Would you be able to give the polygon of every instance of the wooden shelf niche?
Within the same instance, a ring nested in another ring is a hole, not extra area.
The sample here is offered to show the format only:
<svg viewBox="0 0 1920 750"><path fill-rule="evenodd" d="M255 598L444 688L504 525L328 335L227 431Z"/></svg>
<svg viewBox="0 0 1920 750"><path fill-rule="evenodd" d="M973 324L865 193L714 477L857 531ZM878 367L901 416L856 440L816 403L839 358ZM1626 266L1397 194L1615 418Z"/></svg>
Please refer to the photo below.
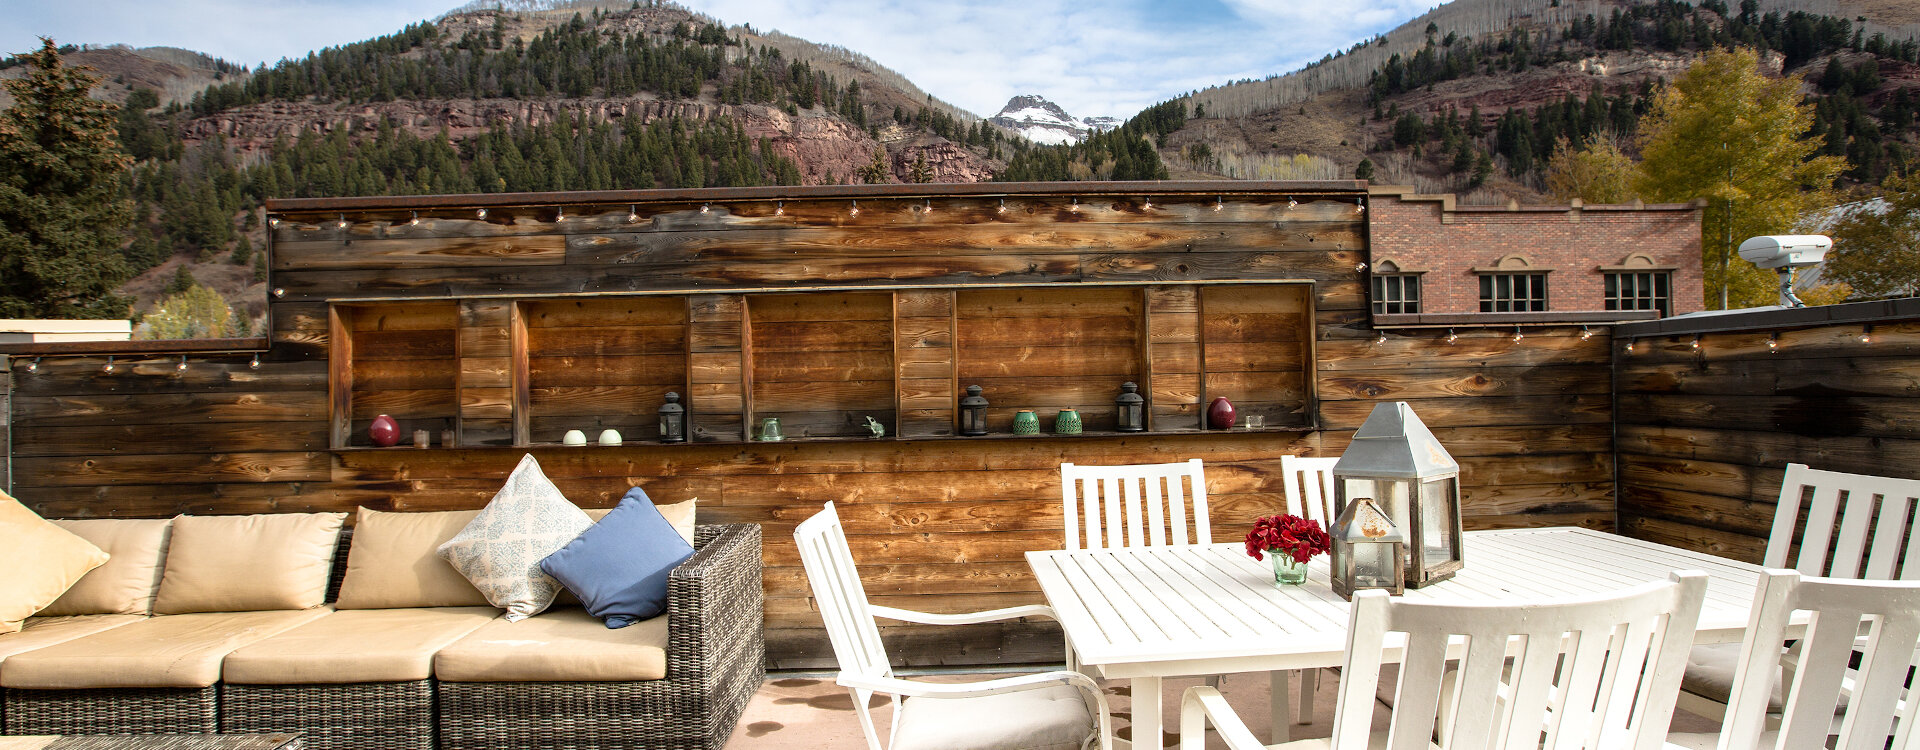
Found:
<svg viewBox="0 0 1920 750"><path fill-rule="evenodd" d="M868 416L883 424L889 438L898 434L893 349L893 295L888 292L850 292L840 293L758 294L747 296L747 359L749 363L746 426L757 440L762 418L778 417L785 439L869 437Z"/></svg>
<svg viewBox="0 0 1920 750"><path fill-rule="evenodd" d="M1112 432L1115 427L1115 400L1123 382L1138 382L1144 396L1150 387L1143 379L1143 289L1139 287L1066 288L1055 286L958 290L955 303L957 392L964 393L967 386L979 385L989 402L988 423L991 434L1010 434L1015 413L1025 408L1036 412L1042 433L1051 433L1059 410L1072 407L1081 415L1084 433Z"/></svg>
<svg viewBox="0 0 1920 750"><path fill-rule="evenodd" d="M373 419L384 413L400 425L400 446L410 446L414 430L427 429L433 445L440 445L442 430L457 429L459 395L457 383L460 368L457 356L458 308L454 301L375 304L341 304L330 307L330 444L333 449L374 447L367 431Z"/></svg>
<svg viewBox="0 0 1920 750"><path fill-rule="evenodd" d="M1235 406L1237 421L1244 426L1247 415L1263 416L1266 430L1314 427L1313 350L1314 312L1309 284L1276 284L1272 285L1202 285L1199 290L1202 385L1200 419L1204 426L1206 404L1223 395Z"/></svg>
<svg viewBox="0 0 1920 750"><path fill-rule="evenodd" d="M688 301L682 297L639 296L525 301L519 304L516 342L524 348L515 358L525 362L523 396L516 396L516 439L521 445L559 443L568 430L580 429L593 444L604 429L617 429L625 442L658 442L658 411L668 391L688 395Z"/></svg>

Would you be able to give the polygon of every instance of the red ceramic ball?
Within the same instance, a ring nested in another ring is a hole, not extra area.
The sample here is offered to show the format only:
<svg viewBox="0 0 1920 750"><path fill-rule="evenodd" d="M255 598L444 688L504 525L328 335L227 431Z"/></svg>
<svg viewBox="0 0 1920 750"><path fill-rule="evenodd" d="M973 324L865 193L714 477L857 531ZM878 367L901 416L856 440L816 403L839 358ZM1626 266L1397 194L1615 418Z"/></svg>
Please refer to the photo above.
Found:
<svg viewBox="0 0 1920 750"><path fill-rule="evenodd" d="M391 447L398 443L400 435L399 427L396 421L388 415L382 414L374 419L368 429L368 434L373 444L379 447Z"/></svg>
<svg viewBox="0 0 1920 750"><path fill-rule="evenodd" d="M1223 430L1231 429L1235 423L1236 410L1234 406L1225 396L1215 398L1207 412L1209 426L1214 429Z"/></svg>

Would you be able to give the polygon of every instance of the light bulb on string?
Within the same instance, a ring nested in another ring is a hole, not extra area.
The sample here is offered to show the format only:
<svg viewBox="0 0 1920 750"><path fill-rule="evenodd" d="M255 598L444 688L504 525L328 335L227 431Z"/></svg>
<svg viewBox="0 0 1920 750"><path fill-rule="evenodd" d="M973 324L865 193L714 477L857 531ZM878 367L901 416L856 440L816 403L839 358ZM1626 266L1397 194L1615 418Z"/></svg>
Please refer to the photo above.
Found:
<svg viewBox="0 0 1920 750"><path fill-rule="evenodd" d="M476 214L477 218L483 220L487 218L488 212L486 208L480 208L476 210Z"/></svg>
<svg viewBox="0 0 1920 750"><path fill-rule="evenodd" d="M114 355L109 355L102 369L102 373L112 374L115 370Z"/></svg>
<svg viewBox="0 0 1920 750"><path fill-rule="evenodd" d="M849 216L858 216L860 210L856 199L851 202L851 206L849 212Z"/></svg>
<svg viewBox="0 0 1920 750"><path fill-rule="evenodd" d="M776 201L776 209L773 215L779 216L784 215L784 201Z"/></svg>
<svg viewBox="0 0 1920 750"><path fill-rule="evenodd" d="M626 223L634 223L638 222L639 218L636 205L630 204L628 213L626 219Z"/></svg>
<svg viewBox="0 0 1920 750"><path fill-rule="evenodd" d="M1003 214L1007 211L1004 197L999 200L999 204L996 213Z"/></svg>
<svg viewBox="0 0 1920 750"><path fill-rule="evenodd" d="M183 354L175 369L179 372L186 372L189 367L186 355Z"/></svg>
<svg viewBox="0 0 1920 750"><path fill-rule="evenodd" d="M35 373L39 368L40 357L36 357L26 364L25 367L26 371L30 373Z"/></svg>
<svg viewBox="0 0 1920 750"><path fill-rule="evenodd" d="M1286 206L1288 210L1292 210L1297 208L1298 204L1297 200L1293 196L1289 196Z"/></svg>
<svg viewBox="0 0 1920 750"><path fill-rule="evenodd" d="M1388 339L1387 334L1383 331L1379 331L1374 341L1375 344L1385 344Z"/></svg>
<svg viewBox="0 0 1920 750"><path fill-rule="evenodd" d="M1460 338L1453 328L1449 328L1444 341L1448 344L1454 344Z"/></svg>
<svg viewBox="0 0 1920 750"><path fill-rule="evenodd" d="M1701 347L1701 340L1700 336L1696 334L1692 339L1690 343L1690 349L1693 351L1698 351Z"/></svg>
<svg viewBox="0 0 1920 750"><path fill-rule="evenodd" d="M1778 352L1779 342L1779 335L1776 331L1770 334L1766 342L1766 346L1770 353Z"/></svg>
<svg viewBox="0 0 1920 750"><path fill-rule="evenodd" d="M419 226L420 220L417 211L410 212L410 220L407 222L408 226Z"/></svg>
<svg viewBox="0 0 1920 750"><path fill-rule="evenodd" d="M1587 326L1583 325L1581 332L1579 335L1579 339L1583 341L1590 340L1594 334L1592 330Z"/></svg>
<svg viewBox="0 0 1920 750"><path fill-rule="evenodd" d="M1637 338L1629 338L1624 348L1625 352L1630 354L1634 352L1637 341Z"/></svg>
<svg viewBox="0 0 1920 750"><path fill-rule="evenodd" d="M248 366L252 370L258 370L261 366L260 356L256 352L253 356Z"/></svg>
<svg viewBox="0 0 1920 750"><path fill-rule="evenodd" d="M1520 327L1516 325L1512 337L1512 341L1517 343L1523 340L1524 335Z"/></svg>
<svg viewBox="0 0 1920 750"><path fill-rule="evenodd" d="M1221 197L1216 196L1216 201L1212 208L1215 212L1223 211L1224 205Z"/></svg>
<svg viewBox="0 0 1920 750"><path fill-rule="evenodd" d="M1870 324L1864 326L1862 331L1858 338L1859 342L1864 344L1868 344L1872 343L1873 326Z"/></svg>

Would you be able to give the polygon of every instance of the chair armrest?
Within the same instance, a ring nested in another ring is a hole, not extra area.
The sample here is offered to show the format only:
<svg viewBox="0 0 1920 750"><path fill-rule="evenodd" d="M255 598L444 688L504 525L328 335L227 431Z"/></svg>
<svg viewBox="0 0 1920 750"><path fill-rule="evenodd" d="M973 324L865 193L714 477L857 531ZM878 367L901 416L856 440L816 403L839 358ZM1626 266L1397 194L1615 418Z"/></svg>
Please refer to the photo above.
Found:
<svg viewBox="0 0 1920 750"><path fill-rule="evenodd" d="M761 528L754 524L700 525L696 535L696 553L674 568L668 578L668 679L695 678L711 684L730 677L722 671L739 673L742 677L761 673L764 668L764 612L761 570Z"/></svg>
<svg viewBox="0 0 1920 750"><path fill-rule="evenodd" d="M1058 620L1057 615L1051 607L1044 605L1028 605L969 613L942 614L920 612L870 604L869 609L874 616L914 623L937 625L959 625L999 621L1022 617L1037 616Z"/></svg>
<svg viewBox="0 0 1920 750"><path fill-rule="evenodd" d="M1180 750L1201 750L1205 748L1206 726L1209 722L1215 727L1218 735L1230 750L1265 750L1265 746L1248 729L1217 689L1203 685L1189 688L1182 696L1180 716ZM1274 721L1284 721L1286 717L1276 717Z"/></svg>

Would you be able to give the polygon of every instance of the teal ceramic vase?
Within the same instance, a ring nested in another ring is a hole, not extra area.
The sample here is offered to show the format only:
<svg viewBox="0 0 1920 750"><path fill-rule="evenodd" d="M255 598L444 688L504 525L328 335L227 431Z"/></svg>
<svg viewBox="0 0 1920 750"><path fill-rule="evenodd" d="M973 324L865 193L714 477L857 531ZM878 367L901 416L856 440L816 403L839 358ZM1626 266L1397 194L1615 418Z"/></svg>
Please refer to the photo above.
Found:
<svg viewBox="0 0 1920 750"><path fill-rule="evenodd" d="M1083 425L1082 419L1075 409L1060 409L1054 424L1054 433L1060 435L1074 435L1081 434Z"/></svg>
<svg viewBox="0 0 1920 750"><path fill-rule="evenodd" d="M1032 410L1021 410L1016 413L1013 423L1013 434L1020 435L1035 435L1040 431L1037 416Z"/></svg>

